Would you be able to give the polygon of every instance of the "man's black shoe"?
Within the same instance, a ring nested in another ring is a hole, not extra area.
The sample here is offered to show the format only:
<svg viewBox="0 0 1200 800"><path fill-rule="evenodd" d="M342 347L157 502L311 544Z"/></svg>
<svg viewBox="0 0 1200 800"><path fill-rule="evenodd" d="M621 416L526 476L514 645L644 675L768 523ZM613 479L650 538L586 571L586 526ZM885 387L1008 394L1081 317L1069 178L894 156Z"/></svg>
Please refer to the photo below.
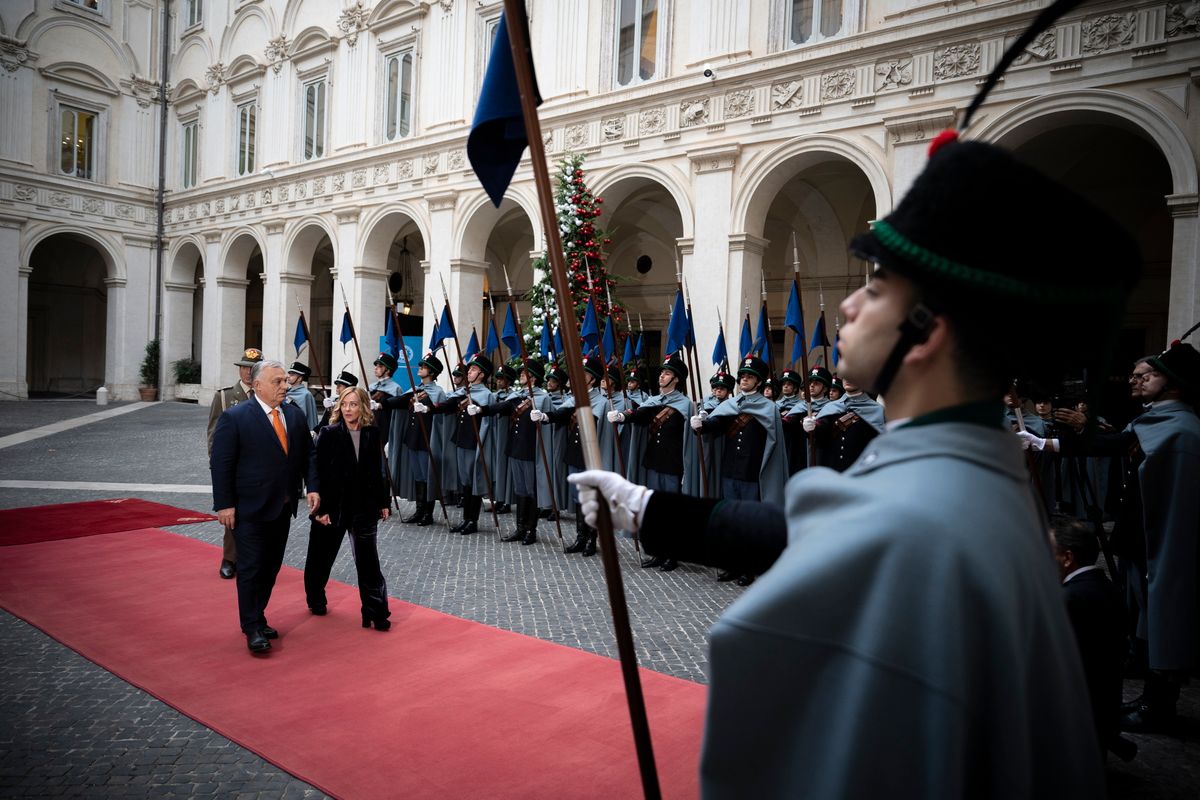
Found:
<svg viewBox="0 0 1200 800"><path fill-rule="evenodd" d="M264 626L260 629L262 634L266 639L271 640L280 638L277 630L269 626Z"/></svg>
<svg viewBox="0 0 1200 800"><path fill-rule="evenodd" d="M666 560L663 557L655 556L641 562L640 567L648 569L662 567Z"/></svg>
<svg viewBox="0 0 1200 800"><path fill-rule="evenodd" d="M524 538L522 538L521 543L523 545L531 545L537 543L537 536L536 529L531 528L526 531Z"/></svg>
<svg viewBox="0 0 1200 800"><path fill-rule="evenodd" d="M464 519L459 523L455 525L450 528L450 532L455 533L460 533L464 530L466 526L470 524L469 521Z"/></svg>
<svg viewBox="0 0 1200 800"><path fill-rule="evenodd" d="M718 582L729 582L739 577L738 574L727 570L724 570L719 572L716 578Z"/></svg>
<svg viewBox="0 0 1200 800"><path fill-rule="evenodd" d="M227 560L222 560L219 570L219 574L222 579L233 579L236 575L235 563Z"/></svg>
<svg viewBox="0 0 1200 800"><path fill-rule="evenodd" d="M738 577L736 583L740 586L746 587L752 584L755 580L755 576L751 575L743 575Z"/></svg>
<svg viewBox="0 0 1200 800"><path fill-rule="evenodd" d="M669 572L677 569L679 565L677 561L673 559L666 559L659 568L661 572Z"/></svg>
<svg viewBox="0 0 1200 800"><path fill-rule="evenodd" d="M477 523L473 521L466 521L457 526L453 530L462 535L467 535L472 534L478 531Z"/></svg>
<svg viewBox="0 0 1200 800"><path fill-rule="evenodd" d="M514 532L501 538L501 542L510 542L521 541L526 535L524 530L518 527Z"/></svg>
<svg viewBox="0 0 1200 800"><path fill-rule="evenodd" d="M255 654L265 653L271 649L271 644L261 631L256 631L246 634L248 649Z"/></svg>
<svg viewBox="0 0 1200 800"><path fill-rule="evenodd" d="M1122 716L1119 727L1123 731L1133 733L1169 733L1175 728L1176 716L1172 714L1155 713L1148 706L1143 706L1136 711Z"/></svg>
<svg viewBox="0 0 1200 800"><path fill-rule="evenodd" d="M506 502L501 502L495 505L495 510L497 514L504 514L511 513L511 505Z"/></svg>
<svg viewBox="0 0 1200 800"><path fill-rule="evenodd" d="M310 610L313 615L320 616L325 616L327 613L327 606L323 605L318 606L314 606L310 607Z"/></svg>

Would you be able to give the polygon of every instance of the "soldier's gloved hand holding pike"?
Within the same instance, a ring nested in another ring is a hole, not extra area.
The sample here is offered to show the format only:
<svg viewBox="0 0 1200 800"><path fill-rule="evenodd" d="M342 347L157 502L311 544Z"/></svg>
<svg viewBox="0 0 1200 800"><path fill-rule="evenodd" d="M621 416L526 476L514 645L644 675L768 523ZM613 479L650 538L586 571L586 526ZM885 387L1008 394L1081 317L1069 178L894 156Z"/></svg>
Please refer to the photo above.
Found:
<svg viewBox="0 0 1200 800"><path fill-rule="evenodd" d="M702 428L704 420L708 417L708 413L705 411L701 411L690 418L690 424L693 430L699 431Z"/></svg>
<svg viewBox="0 0 1200 800"><path fill-rule="evenodd" d="M530 411L530 419L534 422L541 422L546 419L546 415L541 411L535 408Z"/></svg>
<svg viewBox="0 0 1200 800"><path fill-rule="evenodd" d="M616 411L609 411L607 414L607 420L611 423L621 423L625 422L625 416L622 412Z"/></svg>
<svg viewBox="0 0 1200 800"><path fill-rule="evenodd" d="M1015 433L1020 439L1022 443L1022 449L1040 452L1044 450L1048 450L1052 452L1058 452L1058 443L1056 439L1044 439L1036 436L1025 431L1019 431Z"/></svg>
<svg viewBox="0 0 1200 800"><path fill-rule="evenodd" d="M601 495L607 501L614 529L638 531L648 500L654 491L626 480L616 473L600 470L588 470L570 475L567 480L578 487L580 508L588 525L595 527Z"/></svg>
<svg viewBox="0 0 1200 800"><path fill-rule="evenodd" d="M424 404L420 402L412 402L412 411L419 414L428 413L429 407Z"/></svg>
<svg viewBox="0 0 1200 800"><path fill-rule="evenodd" d="M323 404L324 408L329 409L333 408L336 403L336 399L329 397L323 398Z"/></svg>
<svg viewBox="0 0 1200 800"><path fill-rule="evenodd" d="M817 421L815 417L811 415L806 415L802 421L802 426L805 432L811 433L816 429Z"/></svg>
<svg viewBox="0 0 1200 800"><path fill-rule="evenodd" d="M479 405L472 403L467 406L466 410L468 415L472 416L476 416L480 413L482 409Z"/></svg>

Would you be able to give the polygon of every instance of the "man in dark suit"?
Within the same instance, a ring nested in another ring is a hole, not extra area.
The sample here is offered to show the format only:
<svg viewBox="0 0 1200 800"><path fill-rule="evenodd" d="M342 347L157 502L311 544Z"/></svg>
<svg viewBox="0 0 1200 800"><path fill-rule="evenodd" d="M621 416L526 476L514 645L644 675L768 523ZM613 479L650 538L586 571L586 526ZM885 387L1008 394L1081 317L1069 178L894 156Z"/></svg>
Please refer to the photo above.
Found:
<svg viewBox="0 0 1200 800"><path fill-rule="evenodd" d="M243 402L221 414L215 430L210 461L215 509L222 524L232 531L237 547L237 586L240 623L251 653L265 653L278 633L268 625L264 613L281 566L291 518L295 516L301 494L301 481L306 482L308 510L314 513L319 506L318 481L311 455L312 443L304 413L292 404L284 404L287 388L284 364L265 360L254 365L251 376L253 401Z"/></svg>
<svg viewBox="0 0 1200 800"><path fill-rule="evenodd" d="M1123 597L1097 564L1100 550L1095 532L1086 525L1063 515L1053 517L1055 556L1063 586L1068 615L1081 655L1098 739L1102 750L1111 750L1125 761L1131 759L1138 749L1132 742L1121 738L1118 727L1122 696L1122 666L1127 647L1123 624L1126 615Z"/></svg>

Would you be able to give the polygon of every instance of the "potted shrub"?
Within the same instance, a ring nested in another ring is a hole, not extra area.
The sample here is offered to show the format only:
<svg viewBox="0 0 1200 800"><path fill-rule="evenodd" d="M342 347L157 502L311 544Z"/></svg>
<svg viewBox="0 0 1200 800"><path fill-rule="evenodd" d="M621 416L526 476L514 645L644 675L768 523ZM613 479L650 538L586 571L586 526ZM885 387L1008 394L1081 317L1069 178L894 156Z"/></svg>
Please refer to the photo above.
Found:
<svg viewBox="0 0 1200 800"><path fill-rule="evenodd" d="M191 358L183 358L172 363L175 380L175 399L198 401L201 378L201 366L199 362Z"/></svg>
<svg viewBox="0 0 1200 800"><path fill-rule="evenodd" d="M157 338L148 342L145 349L145 354L140 369L141 386L139 388L139 394L142 401L152 401L157 399L160 363L160 343Z"/></svg>

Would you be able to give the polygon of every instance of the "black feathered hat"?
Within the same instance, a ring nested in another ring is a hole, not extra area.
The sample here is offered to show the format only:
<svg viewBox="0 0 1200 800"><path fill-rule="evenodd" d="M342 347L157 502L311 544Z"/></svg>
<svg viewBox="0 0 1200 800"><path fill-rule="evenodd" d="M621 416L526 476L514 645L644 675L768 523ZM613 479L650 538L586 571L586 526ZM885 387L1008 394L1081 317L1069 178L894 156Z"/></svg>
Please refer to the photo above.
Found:
<svg viewBox="0 0 1200 800"><path fill-rule="evenodd" d="M689 371L685 361L678 353L674 353L666 359L662 365L662 369L672 372L678 379L682 383L688 380Z"/></svg>
<svg viewBox="0 0 1200 800"><path fill-rule="evenodd" d="M434 377L438 376L444 369L443 365L437 357L431 351L421 358L417 365L426 367Z"/></svg>

